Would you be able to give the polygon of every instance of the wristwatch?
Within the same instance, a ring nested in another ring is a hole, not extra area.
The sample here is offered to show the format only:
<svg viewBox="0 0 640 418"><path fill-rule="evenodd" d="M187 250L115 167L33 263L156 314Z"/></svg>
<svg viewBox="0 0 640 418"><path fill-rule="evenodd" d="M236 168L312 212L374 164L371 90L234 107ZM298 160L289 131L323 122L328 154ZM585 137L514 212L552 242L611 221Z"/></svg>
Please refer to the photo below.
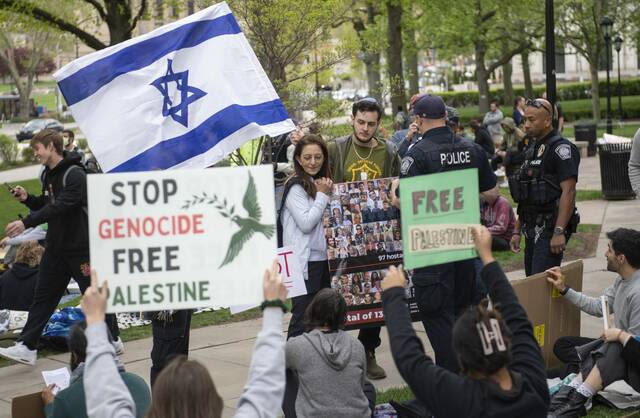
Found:
<svg viewBox="0 0 640 418"><path fill-rule="evenodd" d="M565 289L561 291L558 292L563 296L565 296L568 291L569 289L570 291L570 287L569 286L565 284Z"/></svg>
<svg viewBox="0 0 640 418"><path fill-rule="evenodd" d="M565 229L564 228L560 226L556 226L554 229L553 234L556 235L563 235L565 233Z"/></svg>

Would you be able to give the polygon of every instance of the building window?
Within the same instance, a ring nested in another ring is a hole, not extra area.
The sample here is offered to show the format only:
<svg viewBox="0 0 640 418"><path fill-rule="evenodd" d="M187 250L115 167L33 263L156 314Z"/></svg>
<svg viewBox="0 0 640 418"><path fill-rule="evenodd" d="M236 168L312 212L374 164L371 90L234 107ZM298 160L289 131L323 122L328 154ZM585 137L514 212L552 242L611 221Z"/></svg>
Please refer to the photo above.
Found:
<svg viewBox="0 0 640 418"><path fill-rule="evenodd" d="M556 44L555 53L555 60L556 74L561 73L565 73L565 49L564 45ZM546 75L546 55L544 52L542 55L542 72Z"/></svg>

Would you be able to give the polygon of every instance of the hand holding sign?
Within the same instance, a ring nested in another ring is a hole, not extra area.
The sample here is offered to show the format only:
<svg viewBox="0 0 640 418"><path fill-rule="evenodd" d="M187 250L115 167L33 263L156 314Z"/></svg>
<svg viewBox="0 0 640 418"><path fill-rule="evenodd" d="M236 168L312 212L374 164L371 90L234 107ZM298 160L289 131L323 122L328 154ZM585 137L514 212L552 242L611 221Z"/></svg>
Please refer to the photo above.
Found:
<svg viewBox="0 0 640 418"><path fill-rule="evenodd" d="M553 268L546 270L547 276L547 281L553 285L558 291L563 292L566 288L563 277L560 267L553 267Z"/></svg>
<svg viewBox="0 0 640 418"><path fill-rule="evenodd" d="M96 270L91 270L91 286L86 289L81 301L81 307L86 319L87 326L104 321L107 303L108 287L107 280L103 281L102 286L98 286L98 280Z"/></svg>
<svg viewBox="0 0 640 418"><path fill-rule="evenodd" d="M279 272L279 264L277 258L273 262L270 270L265 270L264 277L264 300L268 301L280 300L285 303L287 296L287 289L282 280L282 278Z"/></svg>
<svg viewBox="0 0 640 418"><path fill-rule="evenodd" d="M488 229L484 226L476 226L472 228L472 234L474 241L476 250L484 265L486 265L494 261L491 248L492 244L492 238L491 234Z"/></svg>
<svg viewBox="0 0 640 418"><path fill-rule="evenodd" d="M403 270L401 265L397 267L390 266L386 275L381 284L382 290L385 291L388 289L396 287L404 288L406 285L406 278Z"/></svg>

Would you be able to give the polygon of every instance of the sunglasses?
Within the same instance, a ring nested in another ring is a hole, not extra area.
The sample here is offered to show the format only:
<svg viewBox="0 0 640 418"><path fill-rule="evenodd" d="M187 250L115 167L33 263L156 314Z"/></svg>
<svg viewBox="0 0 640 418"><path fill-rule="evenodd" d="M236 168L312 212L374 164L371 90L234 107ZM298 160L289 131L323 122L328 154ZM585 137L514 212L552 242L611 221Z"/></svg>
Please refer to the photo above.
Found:
<svg viewBox="0 0 640 418"><path fill-rule="evenodd" d="M546 110L549 114L553 116L553 112L550 108L546 106L546 102L543 101L539 99L527 99L525 103L527 107L528 106L532 106L535 108L542 108Z"/></svg>

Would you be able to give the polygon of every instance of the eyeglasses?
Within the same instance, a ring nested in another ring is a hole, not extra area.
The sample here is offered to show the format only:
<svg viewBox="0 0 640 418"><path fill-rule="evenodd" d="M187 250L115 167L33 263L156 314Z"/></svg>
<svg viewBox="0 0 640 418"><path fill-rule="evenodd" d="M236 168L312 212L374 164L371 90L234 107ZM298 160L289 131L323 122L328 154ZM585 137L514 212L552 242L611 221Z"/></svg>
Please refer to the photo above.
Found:
<svg viewBox="0 0 640 418"><path fill-rule="evenodd" d="M553 112L550 108L546 106L546 102L545 102L540 99L527 99L525 103L527 107L528 106L532 106L538 109L538 108L542 108L546 110L549 114L553 116Z"/></svg>

